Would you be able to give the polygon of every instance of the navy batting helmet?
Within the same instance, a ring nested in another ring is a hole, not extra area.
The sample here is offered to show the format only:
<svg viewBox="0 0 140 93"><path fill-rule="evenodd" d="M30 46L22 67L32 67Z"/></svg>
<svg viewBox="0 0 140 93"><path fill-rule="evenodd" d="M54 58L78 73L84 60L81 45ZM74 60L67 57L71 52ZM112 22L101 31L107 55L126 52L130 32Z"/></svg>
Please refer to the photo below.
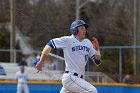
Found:
<svg viewBox="0 0 140 93"><path fill-rule="evenodd" d="M71 24L70 29L72 34L75 35L78 33L77 27L84 25L86 29L87 27L88 29L88 25L82 20L76 20Z"/></svg>

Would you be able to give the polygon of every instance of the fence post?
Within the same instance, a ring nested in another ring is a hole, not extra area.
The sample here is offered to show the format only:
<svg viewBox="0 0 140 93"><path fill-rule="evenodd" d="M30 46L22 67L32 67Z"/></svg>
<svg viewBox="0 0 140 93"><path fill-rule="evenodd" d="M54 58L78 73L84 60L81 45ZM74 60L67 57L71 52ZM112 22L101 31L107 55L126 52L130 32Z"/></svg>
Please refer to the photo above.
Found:
<svg viewBox="0 0 140 93"><path fill-rule="evenodd" d="M119 48L119 81L121 84L122 80L122 48Z"/></svg>

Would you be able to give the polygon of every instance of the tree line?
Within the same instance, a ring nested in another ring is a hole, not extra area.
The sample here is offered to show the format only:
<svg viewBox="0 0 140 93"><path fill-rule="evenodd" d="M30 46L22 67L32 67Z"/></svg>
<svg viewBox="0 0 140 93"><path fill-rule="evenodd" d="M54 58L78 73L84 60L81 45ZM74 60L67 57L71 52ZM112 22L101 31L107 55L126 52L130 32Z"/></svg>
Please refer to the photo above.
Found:
<svg viewBox="0 0 140 93"><path fill-rule="evenodd" d="M46 44L50 39L66 35L70 35L70 27L71 23L75 20L76 14L76 0L16 0L16 24L20 30L24 35L29 37L29 41L32 46L35 50L42 50ZM133 33L133 19L134 15L133 14L134 10L133 7L134 3L133 0L102 0L102 2L100 3L96 3L90 2L80 9L80 18L86 21L88 25L89 25L87 38L89 38L89 39L93 36L97 37L99 40L100 46L118 46L133 45L134 38ZM104 70L107 72L118 72L118 52L117 50L113 50L109 51L105 49L102 53L104 62L102 66L102 69L98 68L89 68L92 70ZM3 23L10 22L10 0L0 0L1 1L0 6L0 12L1 10L0 19L0 23ZM132 54L133 50L127 51L129 50L123 50L123 73L133 73L132 66L133 57ZM9 42L7 42L7 46L3 46L2 39L0 43L0 48L5 48L9 47ZM81 4L86 0L80 0L80 4ZM63 56L63 54L61 50L59 55ZM8 33L6 31L2 32L2 29L0 33ZM7 38L2 38L6 41L7 41ZM56 53L54 50L51 52ZM0 34L0 40L2 37ZM110 68L107 68L109 64ZM131 69L127 68L131 66ZM92 67L93 63L91 63Z"/></svg>

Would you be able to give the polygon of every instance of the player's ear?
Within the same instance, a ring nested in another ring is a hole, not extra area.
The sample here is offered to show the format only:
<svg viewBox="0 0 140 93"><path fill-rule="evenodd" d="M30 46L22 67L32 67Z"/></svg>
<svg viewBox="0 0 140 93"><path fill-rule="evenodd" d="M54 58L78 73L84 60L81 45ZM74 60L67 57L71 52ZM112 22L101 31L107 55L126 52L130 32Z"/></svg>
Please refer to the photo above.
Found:
<svg viewBox="0 0 140 93"><path fill-rule="evenodd" d="M77 26L75 33L75 35L77 35L79 31L78 27Z"/></svg>

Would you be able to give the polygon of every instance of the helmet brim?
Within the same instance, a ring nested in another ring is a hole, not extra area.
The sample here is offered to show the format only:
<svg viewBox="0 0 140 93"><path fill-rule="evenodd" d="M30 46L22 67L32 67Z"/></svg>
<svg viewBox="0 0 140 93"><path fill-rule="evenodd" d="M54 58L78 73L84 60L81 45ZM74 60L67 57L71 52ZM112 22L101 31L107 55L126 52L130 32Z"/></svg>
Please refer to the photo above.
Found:
<svg viewBox="0 0 140 93"><path fill-rule="evenodd" d="M80 26L85 26L86 30L88 27L88 25L86 24L82 24L76 27L77 28Z"/></svg>

